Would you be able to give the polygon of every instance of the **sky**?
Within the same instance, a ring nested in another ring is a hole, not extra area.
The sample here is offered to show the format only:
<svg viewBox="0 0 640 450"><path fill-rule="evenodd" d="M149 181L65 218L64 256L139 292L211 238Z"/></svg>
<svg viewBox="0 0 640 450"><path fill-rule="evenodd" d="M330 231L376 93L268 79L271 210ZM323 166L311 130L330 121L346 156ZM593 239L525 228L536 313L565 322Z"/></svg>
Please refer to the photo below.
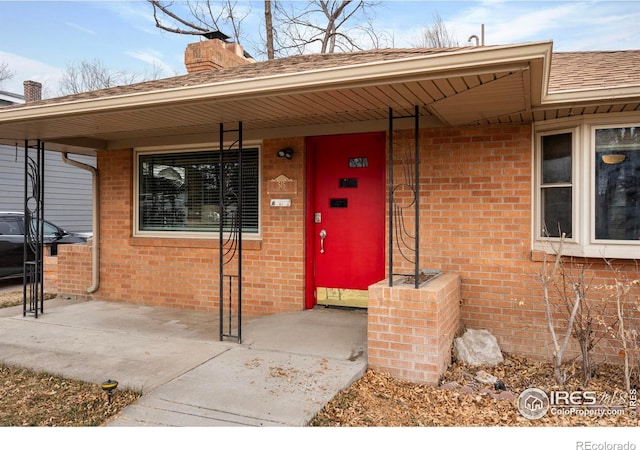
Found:
<svg viewBox="0 0 640 450"><path fill-rule="evenodd" d="M67 67L80 61L98 61L111 70L146 76L159 69L161 77L185 74L183 58L185 47L199 38L165 32L155 27L151 5L144 0L46 1L14 1L0 0L0 63L6 63L15 76L0 85L0 90L23 94L23 80L33 80L43 83L45 97L59 96L59 80ZM499 0L469 1L401 1L383 0L375 9L374 26L392 36L395 47L412 47L424 29L433 23L436 16L440 17L461 45L467 45L472 34L480 36L483 23L485 28L485 45L546 41L552 40L554 51L571 51L640 49L640 33L637 25L640 21L640 1L521 1ZM248 14L244 24L245 30L258 31L261 26L261 2L238 1Z"/></svg>

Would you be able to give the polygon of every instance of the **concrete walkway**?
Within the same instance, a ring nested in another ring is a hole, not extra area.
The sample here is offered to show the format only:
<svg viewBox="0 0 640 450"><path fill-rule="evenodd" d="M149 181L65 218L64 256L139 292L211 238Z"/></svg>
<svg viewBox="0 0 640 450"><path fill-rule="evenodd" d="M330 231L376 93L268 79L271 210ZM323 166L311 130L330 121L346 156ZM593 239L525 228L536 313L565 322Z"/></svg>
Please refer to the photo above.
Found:
<svg viewBox="0 0 640 450"><path fill-rule="evenodd" d="M243 342L218 341L217 313L96 301L82 302L56 299L45 302L45 312L36 319L30 316L22 317L22 307L0 309L0 362L53 373L98 384L108 379L117 379L120 387L139 390L144 394L139 401L125 409L109 426L303 426L338 392L360 377L366 369L366 312L329 309L324 308L247 320L243 327Z"/></svg>

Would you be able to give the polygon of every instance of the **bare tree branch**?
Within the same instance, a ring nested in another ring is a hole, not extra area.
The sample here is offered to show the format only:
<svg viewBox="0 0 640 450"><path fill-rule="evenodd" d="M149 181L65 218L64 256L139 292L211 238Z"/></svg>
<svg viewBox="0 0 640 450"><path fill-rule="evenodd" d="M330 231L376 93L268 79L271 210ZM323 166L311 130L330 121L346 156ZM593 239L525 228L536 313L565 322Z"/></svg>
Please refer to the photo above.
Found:
<svg viewBox="0 0 640 450"><path fill-rule="evenodd" d="M455 37L447 28L442 18L436 13L434 16L434 23L424 30L422 36L419 37L414 44L414 47L435 48L441 48L458 47L459 43Z"/></svg>
<svg viewBox="0 0 640 450"><path fill-rule="evenodd" d="M346 0L341 1L317 0L311 0L300 6L296 3L291 4L276 3L275 13L277 17L275 30L278 47L277 54L286 55L292 52L300 54L312 51L326 53L330 53L338 51L349 51L375 47L379 40L376 32L372 26L369 14L378 3L373 2ZM363 32L364 27L359 22L369 23L367 31ZM350 29L347 25L351 23L355 24Z"/></svg>
<svg viewBox="0 0 640 450"><path fill-rule="evenodd" d="M0 62L0 85L2 84L1 83L7 80L12 79L15 74L14 72L9 69L8 63L4 62Z"/></svg>
<svg viewBox="0 0 640 450"><path fill-rule="evenodd" d="M153 11L156 27L166 31L178 34L200 35L203 33L211 30L203 28L173 13L169 9L173 3L172 2L164 5L159 1L153 0L147 0L153 7ZM158 10L162 13L181 24L187 27L187 29L176 27L171 27L163 24L158 16Z"/></svg>
<svg viewBox="0 0 640 450"><path fill-rule="evenodd" d="M567 380L567 376L562 368L563 358L571 337L576 317L582 300L581 293L578 284L574 283L572 287L574 295L570 316L561 341L556 333L556 326L551 306L550 294L549 290L554 284L559 271L563 270L562 253L564 240L566 236L562 232L558 248L555 252L554 265L549 273L545 254L545 260L541 269L540 279L542 284L547 325L552 338L554 349L552 361L554 369L554 374L556 382L563 386Z"/></svg>
<svg viewBox="0 0 640 450"><path fill-rule="evenodd" d="M199 35L212 31L220 31L224 28L226 33L230 27L235 42L241 43L242 33L242 23L249 13L242 14L237 1L233 0L227 0L215 2L210 0L202 1L168 2L162 2L158 0L146 0L152 5L155 23L157 28L176 34ZM183 11L177 12L181 7Z"/></svg>
<svg viewBox="0 0 640 450"><path fill-rule="evenodd" d="M378 48L383 40L375 30L369 16L378 2L359 0L309 0L305 2L283 2L276 0L264 0L264 28L261 33L262 42L253 44L257 53L271 59L278 57L311 52L323 52L350 51L365 48ZM175 2L156 0L147 0L152 6L156 27L169 32L180 34L201 35L208 31L219 31L229 34L233 33L233 40L241 45L246 38L241 25L250 12L244 6L235 0L212 1L212 0Z"/></svg>
<svg viewBox="0 0 640 450"><path fill-rule="evenodd" d="M154 65L150 73L141 74L137 73L128 73L120 71L114 71L105 66L102 62L96 59L92 61L83 60L68 64L59 83L59 91L60 95L67 95L107 88L121 85L125 85L159 78L161 74L161 69Z"/></svg>

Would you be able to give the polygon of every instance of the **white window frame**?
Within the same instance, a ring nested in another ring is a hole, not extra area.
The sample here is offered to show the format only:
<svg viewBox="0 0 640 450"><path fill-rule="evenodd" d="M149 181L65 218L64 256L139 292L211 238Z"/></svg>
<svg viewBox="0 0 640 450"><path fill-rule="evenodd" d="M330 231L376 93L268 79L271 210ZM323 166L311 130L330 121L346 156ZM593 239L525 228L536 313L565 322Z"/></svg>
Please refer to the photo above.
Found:
<svg viewBox="0 0 640 450"><path fill-rule="evenodd" d="M595 115L535 123L533 128L533 155L534 167L533 174L532 249L554 254L559 248L560 238L540 237L540 228L542 214L541 195L541 179L542 159L541 144L542 136L573 131L574 135L572 155L572 182L573 186L572 237L564 240L562 254L568 256L603 258L640 259L640 240L599 240L595 238L595 133L597 129L636 127L640 127L640 113L628 114Z"/></svg>
<svg viewBox="0 0 640 450"><path fill-rule="evenodd" d="M133 237L164 238L205 239L217 239L219 236L219 230L214 230L210 232L196 231L175 231L171 230L161 231L155 230L151 231L145 230L140 230L139 209L139 163L141 155L155 155L171 153L185 153L219 151L220 146L218 142L209 144L144 147L138 147L133 149L134 164L133 165L133 206L134 210L133 225ZM262 240L262 141L244 141L243 148L258 148L258 229L257 233L243 231L242 236L243 240ZM230 148L231 143L225 143L224 148ZM224 232L223 235L228 238L229 233Z"/></svg>
<svg viewBox="0 0 640 450"><path fill-rule="evenodd" d="M552 135L572 133L572 147L571 156L572 166L571 183L561 183L556 187L571 187L572 191L572 212L571 216L572 226L572 232L570 237L565 238L565 243L576 243L580 241L580 230L576 225L579 215L579 207L578 190L576 187L579 176L576 161L580 156L576 150L579 146L580 139L577 126L567 128L557 128L550 130L540 132L536 134L535 171L536 201L537 221L535 222L534 235L539 239L544 240L548 239L552 242L559 242L560 238L550 237L545 239L542 235L542 191L544 183L542 181L542 138L546 136Z"/></svg>

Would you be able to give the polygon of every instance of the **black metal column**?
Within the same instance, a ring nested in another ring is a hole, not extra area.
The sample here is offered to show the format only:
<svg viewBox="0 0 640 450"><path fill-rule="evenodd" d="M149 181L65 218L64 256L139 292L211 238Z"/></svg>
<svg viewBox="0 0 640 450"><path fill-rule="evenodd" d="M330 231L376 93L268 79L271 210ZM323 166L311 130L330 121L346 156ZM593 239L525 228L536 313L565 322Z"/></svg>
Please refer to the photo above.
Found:
<svg viewBox="0 0 640 450"><path fill-rule="evenodd" d="M219 196L220 227L219 232L219 339L231 338L241 342L242 327L242 225L243 207L242 203L243 191L243 149L242 122L238 122L238 127L234 129L225 129L224 123L220 123L219 134ZM236 138L226 149L225 136L230 133L234 133ZM234 316L236 320L234 330Z"/></svg>
<svg viewBox="0 0 640 450"><path fill-rule="evenodd" d="M419 106L415 105L413 115L394 116L393 108L389 108L389 127L388 144L389 148L388 167L389 208L388 235L389 286L393 286L395 276L411 276L416 289L420 284L420 201L420 154L419 131ZM400 149L395 150L396 132L394 128L394 120L414 118L413 150L399 133ZM396 271L394 254L396 250L401 257L413 265L413 273L409 274ZM410 201L398 202L394 197L403 190L407 190L410 195ZM414 217L414 230L407 229L406 224L407 218L412 212ZM400 172L397 177L395 174L396 170ZM399 160L396 168L396 158Z"/></svg>
<svg viewBox="0 0 640 450"><path fill-rule="evenodd" d="M45 167L44 150L44 143L38 140L34 146L25 141L24 150L24 206L23 293L23 316L33 313L36 319L39 313L44 312L44 204L44 171ZM30 155L30 150L35 150L35 155Z"/></svg>

